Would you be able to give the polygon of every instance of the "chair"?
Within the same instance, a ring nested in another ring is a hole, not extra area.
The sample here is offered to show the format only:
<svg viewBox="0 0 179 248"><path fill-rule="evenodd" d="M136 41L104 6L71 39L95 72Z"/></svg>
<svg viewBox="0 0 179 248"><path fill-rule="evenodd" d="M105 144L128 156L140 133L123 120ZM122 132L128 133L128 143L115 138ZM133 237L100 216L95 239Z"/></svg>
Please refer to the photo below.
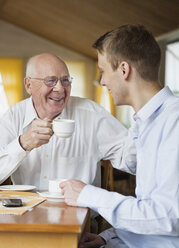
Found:
<svg viewBox="0 0 179 248"><path fill-rule="evenodd" d="M101 160L101 186L103 189L107 189L107 190L119 192L120 188L118 188L118 183L124 180L125 184L125 188L127 192L127 195L130 191L131 187L130 180L130 176L129 174L118 170L112 167L111 162L108 160ZM96 220L98 224L98 233L99 233L111 227L111 226L102 216L98 215L96 218Z"/></svg>
<svg viewBox="0 0 179 248"><path fill-rule="evenodd" d="M11 179L11 177L9 177L1 184L0 185L11 185L12 184Z"/></svg>
<svg viewBox="0 0 179 248"><path fill-rule="evenodd" d="M107 189L111 191L117 191L117 193L119 189L116 187L118 182L121 181L125 181L125 185L127 194L129 194L131 190L130 178L130 174L123 172L117 169L113 168L109 160L101 160L101 176L102 174L101 181L101 187L105 189Z"/></svg>
<svg viewBox="0 0 179 248"><path fill-rule="evenodd" d="M101 188L106 189L108 189L109 181L110 162L111 161L105 160L101 160ZM102 216L98 215L95 217L98 227L98 233L99 233L108 228L108 225L106 228L106 224L107 226L108 224Z"/></svg>
<svg viewBox="0 0 179 248"><path fill-rule="evenodd" d="M130 195L132 189L131 180L131 175L127 173L114 168L111 165L110 170L110 189L111 191L115 191L121 193L125 195Z"/></svg>
<svg viewBox="0 0 179 248"><path fill-rule="evenodd" d="M101 186L103 189L107 189L108 188L109 180L110 163L110 161L108 160L101 160Z"/></svg>

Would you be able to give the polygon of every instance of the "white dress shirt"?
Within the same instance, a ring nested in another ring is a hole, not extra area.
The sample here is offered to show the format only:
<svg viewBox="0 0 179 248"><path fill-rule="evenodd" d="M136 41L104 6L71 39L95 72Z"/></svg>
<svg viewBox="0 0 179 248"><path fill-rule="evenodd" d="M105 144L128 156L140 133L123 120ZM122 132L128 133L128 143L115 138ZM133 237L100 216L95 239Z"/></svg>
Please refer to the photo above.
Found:
<svg viewBox="0 0 179 248"><path fill-rule="evenodd" d="M86 99L71 96L66 107L58 117L62 118L75 120L75 130L73 134L70 138L60 138L54 135L51 138L48 144L43 145L29 152L23 150L19 143L19 137L29 126L34 119L38 118L32 103L32 99L30 98L20 102L11 107L7 113L0 119L0 182L3 182L8 176L12 175L12 180L14 184L20 184L35 185L38 190L48 190L48 180L58 178L75 179L79 179L89 184L100 186L100 170L99 161L102 159L111 160L114 166L121 169L135 173L135 150L132 138L127 138L127 130L111 115L101 107L95 103Z"/></svg>
<svg viewBox="0 0 179 248"><path fill-rule="evenodd" d="M110 231L100 235L109 240L111 236L116 242L116 236L120 237L119 244L122 241L126 247L133 248L179 248L179 99L172 94L168 87L166 87L156 94L135 116L136 122L133 128L133 138L135 142L137 151L136 188L136 197L122 195L118 193L108 191L89 185L85 186L78 199L78 205L89 207L97 212L105 218L115 229L113 233Z"/></svg>

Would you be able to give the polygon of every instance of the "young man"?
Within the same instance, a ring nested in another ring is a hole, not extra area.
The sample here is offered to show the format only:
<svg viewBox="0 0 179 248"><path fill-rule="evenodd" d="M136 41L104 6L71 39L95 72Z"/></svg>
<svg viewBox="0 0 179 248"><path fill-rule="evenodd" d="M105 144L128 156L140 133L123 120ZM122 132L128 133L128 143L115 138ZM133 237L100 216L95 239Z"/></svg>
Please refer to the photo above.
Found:
<svg viewBox="0 0 179 248"><path fill-rule="evenodd" d="M136 197L122 195L117 193L111 192L77 181L72 180L64 182L60 185L63 191L65 198L66 204L88 207L96 211L106 219L115 228L106 231L99 236L92 234L86 234L81 243L81 247L99 247L107 243L106 247L145 248L173 248L179 247L179 107L179 99L172 94L168 87L162 88L158 80L158 74L161 56L159 47L152 34L141 25L125 25L105 34L96 41L94 45L98 53L98 63L101 74L101 85L107 86L117 106L123 104L132 106L135 110L133 132L133 138L135 142L137 151L136 182Z"/></svg>

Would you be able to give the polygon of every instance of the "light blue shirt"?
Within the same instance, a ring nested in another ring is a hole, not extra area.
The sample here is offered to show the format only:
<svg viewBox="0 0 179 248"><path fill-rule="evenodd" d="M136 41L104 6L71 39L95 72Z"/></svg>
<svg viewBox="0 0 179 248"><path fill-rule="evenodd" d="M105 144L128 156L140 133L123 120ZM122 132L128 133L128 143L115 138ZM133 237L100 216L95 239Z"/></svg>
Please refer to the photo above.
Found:
<svg viewBox="0 0 179 248"><path fill-rule="evenodd" d="M179 99L172 94L168 87L167 86L150 99L135 116L136 121L133 127L133 138L135 142L137 151L136 186L136 197L122 195L118 193L108 191L88 185L83 189L78 199L78 205L89 207L96 211L101 215L115 228L115 232L110 237L117 235L126 245L126 247L135 248L173 248L179 247ZM110 239L109 234L106 234L107 240Z"/></svg>

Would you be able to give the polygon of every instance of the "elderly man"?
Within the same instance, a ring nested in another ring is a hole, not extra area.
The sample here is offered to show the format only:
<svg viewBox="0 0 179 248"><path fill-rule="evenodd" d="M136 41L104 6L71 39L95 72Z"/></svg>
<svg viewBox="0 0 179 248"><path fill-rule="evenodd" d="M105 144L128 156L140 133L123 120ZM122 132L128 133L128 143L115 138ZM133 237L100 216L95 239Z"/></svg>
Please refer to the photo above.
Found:
<svg viewBox="0 0 179 248"><path fill-rule="evenodd" d="M126 104L131 106L135 109L133 132L133 138L135 142L137 151L136 186L136 197L127 196L95 187L91 185L87 185L79 181L71 180L64 182L60 185L63 191L65 197L65 201L70 205L75 205L89 207L97 212L105 218L115 229L110 229L99 235L91 234L87 234L81 242L81 247L99 247L107 243L106 247L131 248L175 248L179 247L179 107L179 99L172 94L168 87L162 88L158 79L158 74L160 62L160 49L152 34L141 25L125 25L105 34L96 41L94 45L98 52L98 63L101 74L101 84L107 86L110 91L116 105Z"/></svg>
<svg viewBox="0 0 179 248"><path fill-rule="evenodd" d="M2 183L7 177L11 176L13 184L35 185L38 190L48 190L48 179L58 178L79 179L88 184L100 186L100 167L98 162L102 159L111 160L112 164L117 168L131 168L131 164L135 164L135 150L133 150L132 142L128 139L126 130L119 122L100 106L89 100L76 97L70 97L71 85L72 80L66 65L61 59L51 54L41 54L31 58L27 64L26 75L24 82L26 90L31 97L16 104L10 108L0 121L0 129L1 133L0 144L0 182ZM53 134L52 127L52 120L56 118L72 119L75 120L75 130L73 135L69 138L59 138ZM130 171L132 169L125 169Z"/></svg>

